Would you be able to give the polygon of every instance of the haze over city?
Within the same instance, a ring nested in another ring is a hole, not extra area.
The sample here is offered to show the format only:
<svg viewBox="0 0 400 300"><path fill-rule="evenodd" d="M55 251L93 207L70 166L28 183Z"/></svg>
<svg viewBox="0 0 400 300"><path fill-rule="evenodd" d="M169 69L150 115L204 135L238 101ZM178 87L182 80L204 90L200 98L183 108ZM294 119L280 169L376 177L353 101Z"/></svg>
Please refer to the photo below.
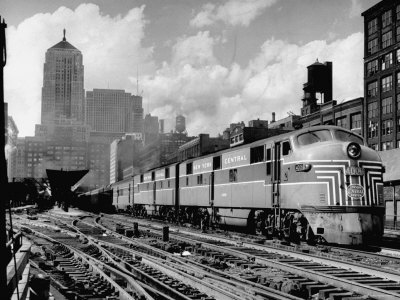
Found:
<svg viewBox="0 0 400 300"><path fill-rule="evenodd" d="M272 111L280 118L285 117L291 111L298 114L301 106L302 85L306 80L305 68L316 60L333 62L333 98L339 102L363 96L363 20L360 13L379 1L374 0L306 1L285 0L225 1L93 1L86 3L79 1L40 1L4 0L3 5L3 16L8 24L7 37L7 48L8 60L5 69L5 101L9 103L9 115L13 117L19 129L19 136L34 135L34 125L40 123L41 90L43 85L43 66L46 50L61 40L65 27L67 40L82 52L85 71L85 89L102 88L124 89L129 92L143 96L143 109L162 119L173 120L178 113L187 116L187 129L190 134L204 132L215 134L222 132L230 123L260 118L270 120Z"/></svg>

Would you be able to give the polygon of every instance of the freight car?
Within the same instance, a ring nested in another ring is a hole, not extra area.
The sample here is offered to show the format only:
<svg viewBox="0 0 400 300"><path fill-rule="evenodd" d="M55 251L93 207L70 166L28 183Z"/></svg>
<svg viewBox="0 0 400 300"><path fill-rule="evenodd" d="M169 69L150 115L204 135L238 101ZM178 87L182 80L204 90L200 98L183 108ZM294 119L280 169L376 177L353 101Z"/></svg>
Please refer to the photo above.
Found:
<svg viewBox="0 0 400 300"><path fill-rule="evenodd" d="M128 183L129 206L135 215L149 215L201 225L212 224L241 227L253 232L257 230L267 235L277 234L294 240L303 239L313 240L317 239L331 243L346 244L362 244L381 239L383 232L384 208L382 175L384 171L381 160L377 152L365 146L362 138L348 130L334 126L316 126L276 136L178 163L157 168L136 176L129 181L114 184L113 205L122 209L121 198L126 192L126 187ZM119 193L115 189L124 191Z"/></svg>

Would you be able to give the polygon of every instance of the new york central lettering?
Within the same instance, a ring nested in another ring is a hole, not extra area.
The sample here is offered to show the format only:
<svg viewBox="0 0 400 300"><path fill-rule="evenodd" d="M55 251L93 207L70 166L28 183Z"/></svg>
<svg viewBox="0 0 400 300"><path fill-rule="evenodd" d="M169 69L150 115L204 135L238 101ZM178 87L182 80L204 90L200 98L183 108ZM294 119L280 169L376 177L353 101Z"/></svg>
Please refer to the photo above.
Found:
<svg viewBox="0 0 400 300"><path fill-rule="evenodd" d="M247 159L245 154L243 155L239 155L231 157L225 158L225 161L224 159L225 164L229 164L242 161L246 161Z"/></svg>
<svg viewBox="0 0 400 300"><path fill-rule="evenodd" d="M211 162L207 162L205 163L197 164L193 166L193 169L196 171L202 169L211 168L212 165Z"/></svg>

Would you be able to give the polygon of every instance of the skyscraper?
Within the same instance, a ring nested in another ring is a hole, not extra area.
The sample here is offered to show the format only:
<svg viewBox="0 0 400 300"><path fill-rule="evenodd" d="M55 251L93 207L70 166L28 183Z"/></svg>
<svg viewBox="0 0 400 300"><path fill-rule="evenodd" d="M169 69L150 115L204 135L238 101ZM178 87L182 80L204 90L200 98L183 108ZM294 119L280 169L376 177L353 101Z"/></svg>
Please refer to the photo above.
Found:
<svg viewBox="0 0 400 300"><path fill-rule="evenodd" d="M90 124L92 132L123 133L142 133L143 129L143 119L142 96L135 96L125 92L124 90L108 89L95 89L92 91L87 91L86 96L86 121L89 126Z"/></svg>
<svg viewBox="0 0 400 300"><path fill-rule="evenodd" d="M65 28L63 40L47 50L45 58L43 82L42 95L41 120L41 124L62 123L64 119L76 121L80 123L84 123L84 67L82 63L82 56L81 52L67 41L65 35Z"/></svg>

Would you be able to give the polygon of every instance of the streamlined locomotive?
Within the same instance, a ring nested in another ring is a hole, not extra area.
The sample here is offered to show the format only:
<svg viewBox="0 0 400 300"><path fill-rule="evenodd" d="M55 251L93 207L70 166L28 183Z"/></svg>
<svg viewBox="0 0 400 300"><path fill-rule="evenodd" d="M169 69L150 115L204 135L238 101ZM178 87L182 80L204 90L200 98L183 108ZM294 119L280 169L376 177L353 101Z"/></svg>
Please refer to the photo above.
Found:
<svg viewBox="0 0 400 300"><path fill-rule="evenodd" d="M339 244L363 244L380 239L383 233L384 208L382 175L384 170L381 160L377 152L365 146L362 138L350 131L336 126L315 126L272 137L174 164L160 167L113 185L113 205L120 210L130 209L135 215L150 215L177 221L203 225L212 224L241 227L252 231L257 230L267 235L279 234L295 239L317 239Z"/></svg>

